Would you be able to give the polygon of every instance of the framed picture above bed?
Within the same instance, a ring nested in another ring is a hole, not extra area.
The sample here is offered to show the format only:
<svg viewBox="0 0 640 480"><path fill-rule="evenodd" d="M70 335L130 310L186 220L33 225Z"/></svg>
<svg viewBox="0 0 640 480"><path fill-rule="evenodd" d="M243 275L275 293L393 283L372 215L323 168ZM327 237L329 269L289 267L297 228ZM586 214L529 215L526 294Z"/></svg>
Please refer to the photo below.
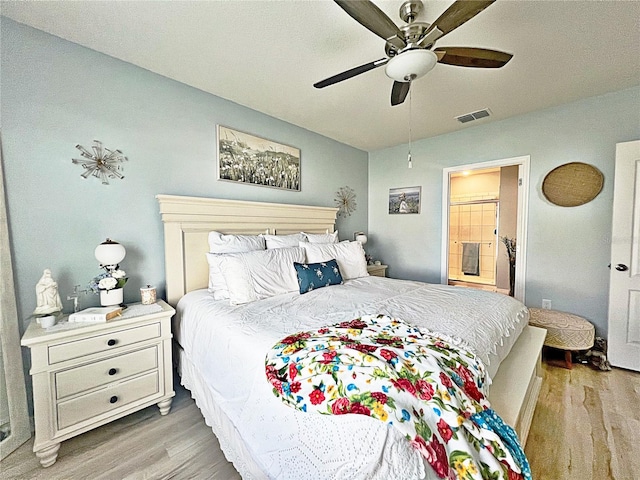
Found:
<svg viewBox="0 0 640 480"><path fill-rule="evenodd" d="M420 214L420 207L421 187L417 186L418 187L410 187L394 188L389 190L389 214Z"/></svg>
<svg viewBox="0 0 640 480"><path fill-rule="evenodd" d="M218 179L226 181L264 186L295 191L300 191L300 163L301 153L299 149L270 140L262 138L217 124L217 165Z"/></svg>

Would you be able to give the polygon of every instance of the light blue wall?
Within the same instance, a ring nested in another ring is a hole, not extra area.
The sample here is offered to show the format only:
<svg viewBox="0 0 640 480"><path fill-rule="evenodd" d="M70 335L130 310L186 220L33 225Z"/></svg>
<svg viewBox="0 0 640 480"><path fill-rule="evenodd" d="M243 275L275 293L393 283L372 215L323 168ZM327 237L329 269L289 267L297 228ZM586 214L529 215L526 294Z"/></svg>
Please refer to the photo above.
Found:
<svg viewBox="0 0 640 480"><path fill-rule="evenodd" d="M164 288L164 262L162 225L155 195L159 193L326 206L334 206L335 191L346 184L356 190L358 207L353 215L336 223L342 238L352 238L354 231L367 230L367 153L72 43L2 18L1 28L2 52L1 103L3 160L21 329L36 305L35 286L45 268L51 268L64 300L75 284L85 285L99 270L92 250L107 237L114 238L126 246L127 255L121 266L130 276L125 292L125 301L139 300L139 287L148 283ZM216 124L221 124L302 149L302 184L301 193L217 181L215 172ZM80 156L74 145L90 146L93 139L101 140L107 148L119 148L130 158L124 169L125 179L104 187L96 178L81 179L82 168L70 161ZM84 298L83 306L97 303L97 296ZM72 302L63 301L68 310Z"/></svg>
<svg viewBox="0 0 640 480"><path fill-rule="evenodd" d="M583 316L594 323L600 336L607 334L607 319L612 208L615 143L640 139L640 86L501 121L467 128L458 132L416 142L412 146L413 169L407 169L407 145L370 152L369 175L369 234L372 239L370 251L389 265L389 276L440 283L442 197L442 170L446 167L527 155L531 157L529 201L528 246L525 295L527 306L540 307L542 298L552 299L554 309L572 312ZM558 207L548 202L541 193L541 185L545 175L556 166L573 161L579 161L594 165L605 175L604 189L595 200L582 206L570 208ZM387 210L388 188L422 185L422 213L418 215L388 215Z"/></svg>
<svg viewBox="0 0 640 480"><path fill-rule="evenodd" d="M369 153L363 152L225 100L3 18L1 22L1 71L0 97L3 161L21 330L35 306L35 285L45 268L52 268L64 299L75 284L86 284L98 271L92 249L109 235L128 247L123 266L131 276L125 293L128 301L138 300L138 287L148 283L162 287L164 280L162 226L154 196L159 193L331 206L336 189L347 184L357 191L358 211L337 223L342 238L350 238L355 230L369 231L368 251L388 264L390 276L440 282L442 168L524 155L531 155L531 186L529 194L529 249L526 296L528 306L539 306L542 298L552 298L554 308L581 314L595 323L599 334L606 334L611 216L615 143L640 138L640 86L614 93L413 143L414 169L406 169L406 145ZM302 152L302 192L293 192L215 181L215 128L218 123L298 147ZM543 177L553 167L573 160L594 164L606 175L603 192L590 204L573 208L551 206L539 193ZM76 142L88 147L95 138L110 148L120 148L131 159L125 166L125 179L104 187L95 179L81 180L82 168L70 162L77 155ZM418 185L423 188L421 215L387 215L388 188ZM84 298L84 306L97 302L94 296Z"/></svg>

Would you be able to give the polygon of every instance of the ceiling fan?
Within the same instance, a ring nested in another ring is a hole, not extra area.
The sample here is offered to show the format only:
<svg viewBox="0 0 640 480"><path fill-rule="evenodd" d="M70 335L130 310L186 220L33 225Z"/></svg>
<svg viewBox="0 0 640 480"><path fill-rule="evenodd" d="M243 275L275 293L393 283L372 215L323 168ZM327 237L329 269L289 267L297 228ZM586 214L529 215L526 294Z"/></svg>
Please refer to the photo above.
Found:
<svg viewBox="0 0 640 480"><path fill-rule="evenodd" d="M337 4L359 23L386 41L385 48L386 57L348 70L316 83L314 87L323 88L385 65L385 74L394 80L391 95L391 105L402 104L408 95L412 81L425 75L438 63L467 67L482 68L501 68L512 58L511 54L494 50L471 47L434 47L436 41L460 26L490 6L496 0L457 0L432 24L416 21L417 17L424 7L421 0L407 0L400 6L399 17L407 24L399 27L370 0L334 0Z"/></svg>

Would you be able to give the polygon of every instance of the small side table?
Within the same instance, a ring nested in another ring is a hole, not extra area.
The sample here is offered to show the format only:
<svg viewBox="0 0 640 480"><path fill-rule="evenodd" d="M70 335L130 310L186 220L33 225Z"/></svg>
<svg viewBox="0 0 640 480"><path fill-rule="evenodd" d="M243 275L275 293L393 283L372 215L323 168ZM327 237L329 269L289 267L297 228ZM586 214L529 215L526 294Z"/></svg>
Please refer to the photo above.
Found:
<svg viewBox="0 0 640 480"><path fill-rule="evenodd" d="M367 268L369 275L376 276L385 277L386 275L386 271L388 267L387 265L368 265Z"/></svg>
<svg viewBox="0 0 640 480"><path fill-rule="evenodd" d="M154 404L159 407L161 416L168 414L174 394L172 368L171 331L170 320L176 311L162 300L152 305L132 304L123 312L122 316L103 323L69 323L66 316L53 327L43 328L33 319L22 338L21 344L30 349L32 365L30 371L33 382L35 429L34 451L44 468L55 464L61 442L102 425Z"/></svg>

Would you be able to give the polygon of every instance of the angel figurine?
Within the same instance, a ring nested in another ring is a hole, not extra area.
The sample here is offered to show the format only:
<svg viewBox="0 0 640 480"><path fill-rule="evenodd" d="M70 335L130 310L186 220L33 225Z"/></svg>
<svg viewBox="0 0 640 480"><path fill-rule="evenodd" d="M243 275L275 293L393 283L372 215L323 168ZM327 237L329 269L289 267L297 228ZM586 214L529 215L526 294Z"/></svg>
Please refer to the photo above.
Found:
<svg viewBox="0 0 640 480"><path fill-rule="evenodd" d="M49 269L45 269L42 276L36 285L37 306L34 312L34 315L44 315L62 311L63 308L61 299L58 293L58 286L51 276L51 272Z"/></svg>

